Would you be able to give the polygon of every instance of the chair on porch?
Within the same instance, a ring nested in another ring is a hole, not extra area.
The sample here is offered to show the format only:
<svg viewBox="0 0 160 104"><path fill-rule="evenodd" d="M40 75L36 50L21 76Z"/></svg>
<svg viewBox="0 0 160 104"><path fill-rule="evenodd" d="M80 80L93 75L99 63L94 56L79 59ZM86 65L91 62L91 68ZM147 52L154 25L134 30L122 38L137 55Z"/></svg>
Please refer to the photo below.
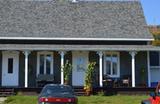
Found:
<svg viewBox="0 0 160 104"><path fill-rule="evenodd" d="M121 87L130 87L131 79L131 75L123 75L121 79Z"/></svg>
<svg viewBox="0 0 160 104"><path fill-rule="evenodd" d="M103 83L104 87L110 87L108 88L115 86L113 84L114 80L108 75L104 75L103 79Z"/></svg>
<svg viewBox="0 0 160 104"><path fill-rule="evenodd" d="M42 87L47 84L55 82L54 81L54 75L49 75L45 74L47 75L41 74L39 74L36 79L36 86L38 87Z"/></svg>
<svg viewBox="0 0 160 104"><path fill-rule="evenodd" d="M115 87L113 88L118 87L120 86L120 78L111 77L108 75L104 75L103 82L104 86L107 87Z"/></svg>

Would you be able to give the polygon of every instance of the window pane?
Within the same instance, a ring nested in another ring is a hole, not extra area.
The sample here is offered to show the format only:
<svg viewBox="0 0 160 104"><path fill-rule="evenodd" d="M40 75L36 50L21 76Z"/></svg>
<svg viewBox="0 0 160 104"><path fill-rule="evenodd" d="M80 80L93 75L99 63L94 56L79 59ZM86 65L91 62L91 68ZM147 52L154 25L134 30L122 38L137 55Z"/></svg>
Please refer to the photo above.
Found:
<svg viewBox="0 0 160 104"><path fill-rule="evenodd" d="M8 58L8 73L13 73L13 58Z"/></svg>
<svg viewBox="0 0 160 104"><path fill-rule="evenodd" d="M117 55L113 55L112 58L113 71L114 72L111 74L116 75L118 74L118 56Z"/></svg>
<svg viewBox="0 0 160 104"><path fill-rule="evenodd" d="M84 65L85 67L84 63L85 61L84 57L78 57L77 60L77 72L81 72L85 71Z"/></svg>
<svg viewBox="0 0 160 104"><path fill-rule="evenodd" d="M150 66L159 66L159 52L150 52Z"/></svg>
<svg viewBox="0 0 160 104"><path fill-rule="evenodd" d="M44 55L40 55L40 74L44 74Z"/></svg>
<svg viewBox="0 0 160 104"><path fill-rule="evenodd" d="M108 75L111 75L111 57L112 56L108 55L106 57L106 71Z"/></svg>
<svg viewBox="0 0 160 104"><path fill-rule="evenodd" d="M49 74L51 73L51 63L52 59L51 55L47 55L46 58L46 73Z"/></svg>

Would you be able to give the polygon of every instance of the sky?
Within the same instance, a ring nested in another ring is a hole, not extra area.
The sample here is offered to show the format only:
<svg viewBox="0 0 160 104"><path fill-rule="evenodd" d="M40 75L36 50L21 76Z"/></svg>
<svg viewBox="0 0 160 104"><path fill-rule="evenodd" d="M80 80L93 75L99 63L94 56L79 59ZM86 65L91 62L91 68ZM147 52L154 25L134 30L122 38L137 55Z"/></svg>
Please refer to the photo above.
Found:
<svg viewBox="0 0 160 104"><path fill-rule="evenodd" d="M141 2L145 16L147 24L150 25L160 25L160 0L141 0Z"/></svg>

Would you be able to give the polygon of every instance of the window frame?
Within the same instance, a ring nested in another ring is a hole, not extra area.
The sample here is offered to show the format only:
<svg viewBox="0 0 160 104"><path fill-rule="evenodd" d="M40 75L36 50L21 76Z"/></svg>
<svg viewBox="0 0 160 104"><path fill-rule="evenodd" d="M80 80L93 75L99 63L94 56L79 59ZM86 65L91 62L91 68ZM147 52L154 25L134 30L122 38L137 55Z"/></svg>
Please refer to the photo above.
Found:
<svg viewBox="0 0 160 104"><path fill-rule="evenodd" d="M158 56L159 64L158 66L152 66L151 63L149 63L151 69L160 69L160 52L156 51L152 51L154 52L158 52ZM149 53L149 62L152 62L151 61L151 57L150 59L151 55L150 57L151 53L150 51Z"/></svg>
<svg viewBox="0 0 160 104"><path fill-rule="evenodd" d="M44 74L42 75L47 75L47 67L46 66L46 57L47 55L51 55L51 62L50 69L51 67L50 72L50 74L48 74L49 75L53 75L54 71L54 58L53 54L55 54L53 52L43 51L41 52L37 52L37 77L40 73L40 55L44 55L45 60L44 61Z"/></svg>
<svg viewBox="0 0 160 104"><path fill-rule="evenodd" d="M104 60L104 73L103 71L104 75L107 75L106 66L106 58L108 54L109 54L112 58L114 54L116 54L118 59L117 62L118 60L117 65L117 75L113 75L113 62L111 62L111 74L108 76L115 78L121 77L120 76L120 53L118 52L105 52L103 62Z"/></svg>
<svg viewBox="0 0 160 104"><path fill-rule="evenodd" d="M158 62L159 65L158 66L154 66L150 64L152 63L149 63L151 68L160 68L160 56L160 52L158 52L158 56L159 64ZM149 52L149 58L151 56L151 52ZM149 61L150 62L151 62L151 57ZM154 51L152 52L156 52L158 51Z"/></svg>

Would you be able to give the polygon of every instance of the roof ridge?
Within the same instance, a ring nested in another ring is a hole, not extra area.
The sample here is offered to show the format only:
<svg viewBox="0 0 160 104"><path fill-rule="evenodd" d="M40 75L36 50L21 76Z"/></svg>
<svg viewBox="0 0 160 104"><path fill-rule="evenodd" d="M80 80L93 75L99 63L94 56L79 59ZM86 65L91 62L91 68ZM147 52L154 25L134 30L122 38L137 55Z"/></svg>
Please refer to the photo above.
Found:
<svg viewBox="0 0 160 104"><path fill-rule="evenodd" d="M79 1L141 1L139 0L76 0Z"/></svg>
<svg viewBox="0 0 160 104"><path fill-rule="evenodd" d="M114 1L141 1L139 0L76 0L77 2L75 3L80 2L101 2ZM9 0L12 1L74 1L72 0Z"/></svg>

